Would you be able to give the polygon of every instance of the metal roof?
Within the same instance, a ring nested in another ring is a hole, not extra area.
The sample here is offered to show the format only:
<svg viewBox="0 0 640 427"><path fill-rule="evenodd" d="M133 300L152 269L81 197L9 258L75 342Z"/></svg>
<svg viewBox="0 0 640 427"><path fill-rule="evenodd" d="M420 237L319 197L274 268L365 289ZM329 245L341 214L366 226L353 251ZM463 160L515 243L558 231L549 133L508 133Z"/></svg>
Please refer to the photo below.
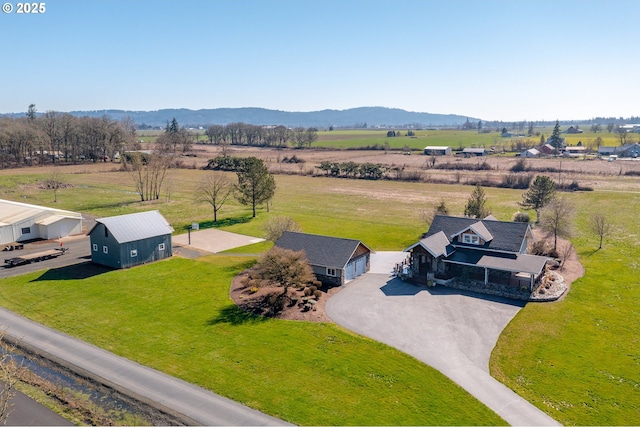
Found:
<svg viewBox="0 0 640 427"><path fill-rule="evenodd" d="M118 243L123 243L136 241L163 235L171 234L174 230L158 210L150 211L96 219L96 225L88 232L89 236L99 224L103 224L113 236Z"/></svg>
<svg viewBox="0 0 640 427"><path fill-rule="evenodd" d="M32 218L37 218L41 221L44 221L47 215L54 215L59 217L81 219L83 215L75 212L52 208L5 200L0 200L0 223L8 224L12 224Z"/></svg>
<svg viewBox="0 0 640 427"><path fill-rule="evenodd" d="M295 251L304 250L309 263L312 265L334 268L343 269L350 260L359 246L362 245L370 251L370 249L360 241L351 239L333 237L295 232L287 231L276 241L275 246Z"/></svg>

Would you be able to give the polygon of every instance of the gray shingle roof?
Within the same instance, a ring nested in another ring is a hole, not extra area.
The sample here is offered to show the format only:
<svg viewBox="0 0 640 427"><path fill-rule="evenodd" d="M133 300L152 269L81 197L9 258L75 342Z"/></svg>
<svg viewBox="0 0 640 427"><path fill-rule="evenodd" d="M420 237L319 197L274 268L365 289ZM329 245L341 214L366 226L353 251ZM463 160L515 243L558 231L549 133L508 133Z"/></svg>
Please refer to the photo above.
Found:
<svg viewBox="0 0 640 427"><path fill-rule="evenodd" d="M490 220L479 220L475 218L459 217L436 215L429 230L424 237L427 237L442 232L451 240L453 236L479 222L480 222L494 238L480 248L486 249L513 252L518 253L529 229L529 224L520 222L510 222Z"/></svg>
<svg viewBox="0 0 640 427"><path fill-rule="evenodd" d="M171 234L174 230L160 213L156 210L124 215L96 219L96 224L88 234L92 233L96 226L100 223L104 225L119 243L125 243L162 235Z"/></svg>
<svg viewBox="0 0 640 427"><path fill-rule="evenodd" d="M325 267L343 269L349 261L360 244L364 245L368 249L363 243L357 240L325 236L296 232L287 231L276 241L275 246L295 251L304 250L308 259L310 264Z"/></svg>
<svg viewBox="0 0 640 427"><path fill-rule="evenodd" d="M417 243L413 245L406 249L405 248L405 252L409 251L415 247L419 245L423 247L426 250L430 252L432 256L436 257L445 256L449 256L453 252L453 248L450 243L446 235L442 231L437 233L429 236L422 239Z"/></svg>

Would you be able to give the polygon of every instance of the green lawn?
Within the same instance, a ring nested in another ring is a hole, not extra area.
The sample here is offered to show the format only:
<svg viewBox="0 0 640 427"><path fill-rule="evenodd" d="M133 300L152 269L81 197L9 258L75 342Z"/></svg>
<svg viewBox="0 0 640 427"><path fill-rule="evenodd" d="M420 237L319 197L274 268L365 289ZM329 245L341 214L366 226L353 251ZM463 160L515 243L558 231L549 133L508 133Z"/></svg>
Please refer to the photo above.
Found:
<svg viewBox="0 0 640 427"><path fill-rule="evenodd" d="M335 325L262 319L242 313L229 299L229 285L233 276L254 262L248 257L213 256L197 260L173 259L127 270L109 272L81 280L68 280L68 274L53 270L2 280L0 288L2 305L35 320L133 360L196 384L290 422L306 425L491 425L504 423L499 417L441 374L413 358L387 346L349 333Z"/></svg>
<svg viewBox="0 0 640 427"><path fill-rule="evenodd" d="M565 425L640 425L640 272L638 260L640 253L638 215L640 211L640 194L608 192L604 193L578 194L571 198L577 203L579 213L576 219L576 236L573 240L587 275L574 283L568 296L562 301L550 304L528 304L513 320L504 331L492 355L491 371L494 376ZM604 248L599 251L597 237L588 232L587 219L595 212L604 213L616 226L615 234L605 240Z"/></svg>
<svg viewBox="0 0 640 427"><path fill-rule="evenodd" d="M254 375L247 383L266 382L270 388L283 371L303 372L307 380L304 386L288 381L277 386L292 384L287 394L297 402L277 402L266 411L296 422L314 424L417 424L496 423L487 417L451 421L444 418L375 419L344 419L340 413L329 421L320 396L314 401L318 384L335 383L357 396L338 398L347 402L369 400L380 406L379 397L369 397L368 387L353 393L352 384L368 385L361 377L360 366L366 366L371 379L386 378L367 364L374 363L369 354L383 353L389 358L375 363L405 372L390 360L405 357L383 346L342 333L336 326L270 321L222 322L201 326L227 312L229 280L247 259L215 257L202 261L175 260L122 272L110 273L80 282L39 280L37 275L0 282L1 299L70 331L95 336L98 344L125 354L143 341L153 350L139 357L167 366L166 370L205 385L204 376L214 382L227 365L238 366ZM640 194L617 191L598 191L566 195L577 205L574 242L587 275L573 284L567 299L556 303L528 304L507 327L494 352L491 363L492 374L563 424L597 425L640 424L640 309L640 275L638 270ZM361 239L375 250L400 250L415 242L426 228L419 214L444 198L451 213L459 216L473 187L467 186L304 177L276 175L278 190L268 213L263 207L252 220L249 209L234 202L221 210L221 225L227 230L261 237L263 224L274 215L292 216L307 232ZM178 231L193 220L204 224L211 219L210 208L193 203L193 190L204 171L180 170L173 175L171 198L139 204L125 173L67 174L62 179L76 186L60 191L57 206L101 216L158 208ZM32 186L46 175L17 175L6 172L0 178L0 197L52 206L52 193ZM509 220L523 191L487 188L488 206L498 219ZM291 355L268 333L273 329L278 337L309 344L302 352L323 347L325 341L348 362L335 366L327 364L321 353ZM207 357L225 362L218 367L184 365L179 356L202 352L200 339L183 338L194 334L213 344L220 337L231 340L238 336L238 341L208 350ZM605 240L604 250L596 251L598 238L588 231L588 217L595 212L605 213L617 228L616 234ZM215 388L260 409L272 405L234 389ZM159 290L136 294L136 281L151 274L160 278L151 285ZM389 398L398 396L399 390L429 396L426 400L439 400L416 384L393 388ZM149 300L132 307L118 303L127 299L118 293ZM269 247L266 243L246 248L246 253L258 253ZM198 324L176 326L192 313ZM400 406L424 401L412 397L399 399ZM246 347L249 355L237 360L231 354ZM94 315L95 306L102 304L110 309L102 315ZM179 354L170 353L164 343L175 343ZM146 335L135 337L140 324L148 328ZM346 345L336 347L328 336L335 336ZM435 388L437 396L450 393L439 385ZM189 294L175 299L176 289L183 289ZM120 325L126 334L116 333L110 324ZM74 316L93 316L90 321L76 321ZM264 344L263 350L255 349L253 339ZM76 304L85 293L91 301ZM320 376L320 371L329 375L332 381ZM339 382L348 377L349 387ZM282 399L277 396L265 398L269 401ZM421 382L422 375L409 374Z"/></svg>

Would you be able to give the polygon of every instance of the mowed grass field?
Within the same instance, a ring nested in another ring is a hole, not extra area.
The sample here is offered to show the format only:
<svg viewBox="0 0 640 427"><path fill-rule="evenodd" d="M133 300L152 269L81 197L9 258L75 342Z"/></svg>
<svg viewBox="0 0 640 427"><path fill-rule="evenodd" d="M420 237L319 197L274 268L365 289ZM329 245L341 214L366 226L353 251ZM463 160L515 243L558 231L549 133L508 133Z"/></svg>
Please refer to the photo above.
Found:
<svg viewBox="0 0 640 427"><path fill-rule="evenodd" d="M239 315L227 297L231 278L254 259L217 256L196 261L178 259L120 272L113 272L82 281L63 281L41 273L0 282L2 304L64 330L127 356L135 352L143 363L151 361L165 370L292 422L304 424L490 424L501 423L474 400L447 381L442 384L423 365L387 348L354 336L334 326L259 320ZM575 232L572 240L586 269L585 277L575 282L566 298L556 303L528 304L506 328L490 361L492 374L563 424L594 425L640 425L640 309L640 275L638 270L640 194L621 190L565 194L576 206ZM454 215L460 214L473 187L381 181L377 182L293 176L276 176L278 189L272 206L251 220L248 208L232 202L220 212L223 229L261 237L263 224L273 215L291 216L308 232L361 239L375 250L401 250L415 242L426 228L419 214L444 199ZM205 171L178 170L172 178L170 196L154 202L139 203L125 172L67 173L62 179L76 186L59 191L57 206L101 216L158 208L178 230L195 220L204 223L212 218L209 207L193 204L195 187ZM37 188L37 181L46 178L46 169L38 175L26 170L0 172L0 197L52 206L53 193ZM488 207L498 219L509 220L523 191L487 188ZM616 227L599 252L597 238L588 228L588 218L595 212L604 213ZM267 383L256 395L234 388L233 379L215 378L238 364L247 384ZM327 397L313 397L321 391L313 383L336 386L347 395L330 394L336 405L352 408L336 415L325 405ZM267 397L277 376L284 392ZM313 379L302 384L284 375L297 376L298 371ZM440 399L447 404L420 412L426 400L432 405ZM140 355L141 346L132 351L138 338L151 350ZM301 349L287 353L280 340ZM391 366L391 371L377 371L368 366L371 361L376 367ZM144 298L126 299L145 288ZM462 406L455 406L442 395L451 395ZM207 356L189 365L195 355L205 352ZM409 372L400 382L396 370ZM178 354L168 354L175 342ZM104 303L110 310L94 311ZM325 358L326 349L338 357ZM231 357L243 348L242 358ZM425 394L425 400L415 400L417 394ZM380 412L380 418L364 417ZM254 339L263 346L254 349ZM421 381L422 386L404 381ZM394 397L399 406L389 405Z"/></svg>
<svg viewBox="0 0 640 427"><path fill-rule="evenodd" d="M81 280L70 280L73 268L25 275L0 281L0 304L28 317L124 356L199 385L287 421L304 425L482 425L505 424L498 416L441 374L413 358L389 347L350 333L335 325L260 319L240 312L229 299L229 288L233 277L253 263L256 256L218 256L195 260L173 259L123 271L115 271ZM371 198L371 188L352 186L356 193L344 194L348 181L333 188L326 179L298 181L294 177L278 176L279 194L269 212L261 211L257 219L251 220L247 208L231 204L221 217L226 229L261 236L261 226L268 217L298 212L296 218L307 231L338 235L349 230L354 237L387 233L389 248L403 246L423 230L418 221L414 230L404 224L397 235L393 233L394 215L381 213L388 200ZM129 187L126 173L63 174L63 181L77 184L58 193L57 207L82 210L96 216L158 208L173 224L188 223L193 219L210 220L209 208L194 205L192 192L200 177L211 172L179 170L173 178L182 192L174 192L170 201L139 203ZM51 205L52 193L37 188L37 183L47 175L18 175L4 173L0 197ZM313 192L317 197L300 198L300 188ZM350 210L358 213L346 223L340 219ZM403 189L392 187L385 190L392 194ZM358 228L356 218L368 219ZM406 201L405 210L411 211L411 201ZM373 242L383 242L383 237L376 236ZM362 200L361 212L355 204ZM295 209L306 203L307 209Z"/></svg>

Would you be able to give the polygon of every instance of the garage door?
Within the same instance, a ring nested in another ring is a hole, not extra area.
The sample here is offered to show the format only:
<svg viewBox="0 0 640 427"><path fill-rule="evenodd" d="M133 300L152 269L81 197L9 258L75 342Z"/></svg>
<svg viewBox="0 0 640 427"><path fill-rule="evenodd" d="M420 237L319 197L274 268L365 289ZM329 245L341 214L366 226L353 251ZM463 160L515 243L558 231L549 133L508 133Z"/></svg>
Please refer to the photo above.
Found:
<svg viewBox="0 0 640 427"><path fill-rule="evenodd" d="M366 256L363 256L355 259L348 263L345 269L345 280L351 280L366 272L367 258Z"/></svg>

